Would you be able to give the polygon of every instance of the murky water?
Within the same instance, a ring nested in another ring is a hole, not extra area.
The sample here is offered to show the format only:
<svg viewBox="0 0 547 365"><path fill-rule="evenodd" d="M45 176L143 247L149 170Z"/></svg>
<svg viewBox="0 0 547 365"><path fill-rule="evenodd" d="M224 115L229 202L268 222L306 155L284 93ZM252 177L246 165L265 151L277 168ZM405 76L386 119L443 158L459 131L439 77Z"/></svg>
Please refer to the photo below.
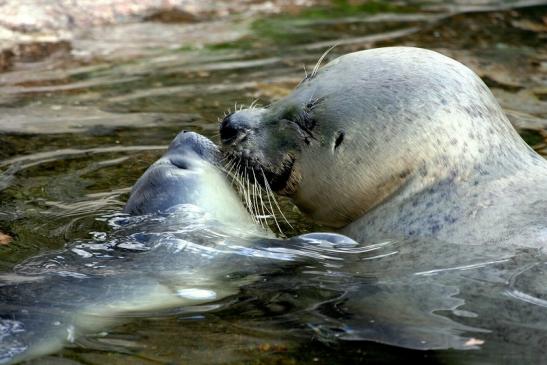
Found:
<svg viewBox="0 0 547 365"><path fill-rule="evenodd" d="M125 232L112 229L112 216L120 211L132 185L150 163L157 159L174 135L182 129L192 129L216 140L217 120L229 108L256 100L263 105L289 92L330 45L339 43L328 58L359 49L395 45L410 45L435 49L470 66L487 82L515 125L534 148L546 156L547 96L547 6L529 1L431 2L397 3L372 2L361 6L334 1L330 8L313 8L295 14L252 19L239 17L220 22L189 24L140 23L86 31L76 37L71 53L59 52L35 62L19 63L11 70L0 75L0 231L14 238L10 244L0 246L0 272L41 267L53 251L76 247L85 258L86 243ZM38 360L61 364L138 363L258 363L263 364L387 362L415 358L423 362L491 362L541 359L547 336L545 256L539 251L485 252L479 248L459 248L431 242L373 242L349 249L317 248L287 242L287 251L313 259L308 265L273 265L260 280L236 284L233 295L190 313L185 306L130 315L122 323L81 338L61 352ZM293 227L281 226L287 236L318 229L303 220L288 202L281 202ZM116 263L105 267L135 276L136 269ZM477 348L473 350L416 351L390 345L417 349ZM76 256L69 260L84 275L81 256Z"/></svg>

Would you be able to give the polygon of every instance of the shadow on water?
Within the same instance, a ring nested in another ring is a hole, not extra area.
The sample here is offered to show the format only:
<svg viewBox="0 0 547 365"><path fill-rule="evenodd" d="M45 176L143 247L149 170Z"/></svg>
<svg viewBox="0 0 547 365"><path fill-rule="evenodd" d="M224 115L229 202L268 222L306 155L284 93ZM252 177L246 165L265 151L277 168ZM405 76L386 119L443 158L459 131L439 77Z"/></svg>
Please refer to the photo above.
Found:
<svg viewBox="0 0 547 365"><path fill-rule="evenodd" d="M192 25L147 22L92 30L76 35L71 54L58 53L34 62L22 62L0 75L0 231L14 238L9 245L0 245L0 269L11 284L0 288L3 311L27 309L30 316L43 314L24 296L8 295L16 279L47 276L57 284L45 287L41 281L16 284L21 294L43 290L41 295L60 309L50 316L82 315L66 323L78 321L87 333L59 353L37 359L43 363L73 364L118 363L316 363L393 362L410 359L434 363L541 361L547 339L545 255L533 249L514 252L433 242L378 242L343 248L318 243L266 240L248 252L237 245L217 247L226 235L197 216L178 217L176 227L163 221L158 232L151 222L130 221L121 226L119 214L131 186L181 129L191 129L216 139L217 120L228 108L258 100L263 105L287 94L304 76L303 64L310 70L323 51L335 42L339 44L327 58L360 49L394 45L410 45L434 49L467 64L485 80L527 142L545 156L547 152L545 6L532 1L440 2L367 2L364 6L338 0L328 7L315 7L292 14L249 18L235 16L225 21ZM282 226L288 236L319 229L302 219L289 202L281 202L294 229ZM87 305L116 304L119 311L94 323L93 314L84 314ZM165 288L165 309L149 308L140 299L152 296L145 288ZM196 265L222 276L238 274L231 281L200 282L191 265ZM0 328L0 343L7 344L6 334L26 335L15 322ZM188 295L213 293L223 299L199 298L189 306ZM153 32L163 35L151 52L150 39L138 36ZM177 251L182 240L194 249ZM220 256L211 261L206 254L218 251ZM447 349L474 349L415 351L409 349Z"/></svg>

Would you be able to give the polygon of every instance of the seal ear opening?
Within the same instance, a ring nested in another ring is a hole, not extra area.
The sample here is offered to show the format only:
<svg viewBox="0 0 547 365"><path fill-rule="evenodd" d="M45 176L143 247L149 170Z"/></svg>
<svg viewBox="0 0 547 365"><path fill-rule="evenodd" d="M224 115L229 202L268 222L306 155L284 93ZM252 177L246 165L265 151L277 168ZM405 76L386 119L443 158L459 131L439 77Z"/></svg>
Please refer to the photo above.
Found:
<svg viewBox="0 0 547 365"><path fill-rule="evenodd" d="M335 150L340 146L344 139L345 133L342 131L338 131L337 134L336 141L335 139L334 147L333 149Z"/></svg>

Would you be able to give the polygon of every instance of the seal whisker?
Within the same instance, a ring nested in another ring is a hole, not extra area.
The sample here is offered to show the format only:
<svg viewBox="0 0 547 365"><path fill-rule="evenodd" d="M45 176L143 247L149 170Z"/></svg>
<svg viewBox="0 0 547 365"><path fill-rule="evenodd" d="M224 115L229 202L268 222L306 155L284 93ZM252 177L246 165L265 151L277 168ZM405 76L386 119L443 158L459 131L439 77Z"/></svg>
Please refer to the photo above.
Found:
<svg viewBox="0 0 547 365"><path fill-rule="evenodd" d="M239 169L240 171L241 160L238 160L234 171L235 176L236 180L236 181L240 183L242 189L244 190L244 186L243 182L242 177L240 174Z"/></svg>
<svg viewBox="0 0 547 365"><path fill-rule="evenodd" d="M267 216L265 211L265 207L262 196L262 187L258 184L256 182L257 182L256 175L254 169L252 169L253 176L255 183L255 186L257 187L257 191L260 202L260 206L262 214L262 215L267 222Z"/></svg>
<svg viewBox="0 0 547 365"><path fill-rule="evenodd" d="M260 224L263 228L263 225L259 218L258 220L257 208L255 190L255 185L250 183L250 180L248 174L248 170L246 167L244 170L245 178L247 182L248 191L250 200L252 204L251 212L252 214Z"/></svg>
<svg viewBox="0 0 547 365"><path fill-rule="evenodd" d="M335 44L326 50L319 59L316 64L310 75L310 79L316 76L317 73L324 59L338 44L339 43L335 43Z"/></svg>
<svg viewBox="0 0 547 365"><path fill-rule="evenodd" d="M227 156L229 155L226 156L219 161L219 163L223 164L224 169L227 166L228 165L223 163L231 158L231 156ZM229 162L231 162L230 160Z"/></svg>
<svg viewBox="0 0 547 365"><path fill-rule="evenodd" d="M279 224L274 211L271 201L270 197L270 193L267 188L266 190L265 188L266 194L266 195L272 214L275 224L281 235L284 235ZM262 168L260 168L262 174L265 182L267 185L267 181L265 175L265 174Z"/></svg>
<svg viewBox="0 0 547 365"><path fill-rule="evenodd" d="M232 157L227 157L230 158L231 158L227 164L226 165L224 169L225 172L228 177L232 178L232 185L233 183L233 178L232 171L235 166L236 162L236 159Z"/></svg>
<svg viewBox="0 0 547 365"><path fill-rule="evenodd" d="M263 223L261 219L259 219L259 210L257 188L255 183L252 183L251 186L252 186L253 204L255 210L255 214L257 218L262 223ZM249 181L250 179L250 174L249 176Z"/></svg>
<svg viewBox="0 0 547 365"><path fill-rule="evenodd" d="M221 166L221 170L227 174L228 176L228 169L229 167L234 161L233 157L229 155L227 155L219 161L219 163Z"/></svg>
<svg viewBox="0 0 547 365"><path fill-rule="evenodd" d="M267 198L268 196L268 191L261 186L260 184L256 183L257 190L259 195L258 194L261 203L262 213L265 216L269 215L270 216L275 219L275 213L272 209L268 209L268 207L264 202L263 198L263 194L266 194ZM251 169L251 170L253 174L254 181L256 182L258 181L256 177L256 175L254 169Z"/></svg>
<svg viewBox="0 0 547 365"><path fill-rule="evenodd" d="M242 198L246 207L249 207L250 205L246 191L245 185L243 181L242 180L242 176L238 173L236 168L236 171L231 175L232 179L232 185L236 188L238 193ZM256 222L255 217L251 215L253 222Z"/></svg>
<svg viewBox="0 0 547 365"><path fill-rule="evenodd" d="M264 190L261 186L260 184L256 183L256 184L258 199L257 203L258 203L261 210L262 218L266 224L267 225L269 225L268 221L272 216L273 215L267 208L264 202L263 198ZM256 179L256 175L254 169L252 171L255 182L257 181Z"/></svg>
<svg viewBox="0 0 547 365"><path fill-rule="evenodd" d="M283 213L278 203L270 186L267 180L263 170L262 169L262 173L264 177L265 185L266 189L269 190L270 193L273 201L280 213L284 220L289 226L291 229L295 229L294 228L289 222Z"/></svg>
<svg viewBox="0 0 547 365"><path fill-rule="evenodd" d="M256 180L255 178L255 183L253 183L253 188L255 197L255 201L257 218L261 223L261 227L262 225L264 229L267 224L267 219L264 213L263 205L261 205L259 200L261 200L261 194L259 188L260 187L256 184ZM253 177L254 175L254 170L250 170L253 172ZM260 217L258 214L260 214L261 213ZM261 210L262 212L259 211Z"/></svg>
<svg viewBox="0 0 547 365"><path fill-rule="evenodd" d="M229 173L232 179L232 185L236 185L236 188L238 188L238 192L241 194L244 187L242 182L238 173L239 165L239 161L234 158L234 163L230 169Z"/></svg>
<svg viewBox="0 0 547 365"><path fill-rule="evenodd" d="M258 223L255 212L254 211L253 200L251 194L250 182L247 176L247 171L245 168L244 171L245 175L242 175L243 179L246 184L246 193L248 204L248 209L254 221Z"/></svg>
<svg viewBox="0 0 547 365"><path fill-rule="evenodd" d="M229 169L226 173L227 175L231 180L231 182L232 186L236 185L236 180L235 182L236 177L232 170L233 170L236 164L234 161L232 161Z"/></svg>
<svg viewBox="0 0 547 365"><path fill-rule="evenodd" d="M249 170L245 169L245 175L249 189L249 192L253 206L253 214L262 227L263 226L263 222L257 217L259 216L258 212L257 197L255 191L255 185L250 183L250 176L248 176L248 171Z"/></svg>
<svg viewBox="0 0 547 365"><path fill-rule="evenodd" d="M248 211L250 212L251 218L253 222L258 223L255 216L252 211L252 205L250 201L250 196L246 187L243 175L240 173L236 173L237 175L237 179L240 184L239 185L241 189L240 193L243 195L245 203L246 206Z"/></svg>
<svg viewBox="0 0 547 365"><path fill-rule="evenodd" d="M247 191L244 179L243 174L239 172L240 170L241 160L239 160L236 167L235 172L235 179L238 183L239 187L239 191L243 198L246 206L250 213L251 213L251 217L254 223L255 219L256 218L252 215L250 200Z"/></svg>
<svg viewBox="0 0 547 365"><path fill-rule="evenodd" d="M259 99L257 98L253 100L249 107L249 109L255 109L257 105Z"/></svg>
<svg viewBox="0 0 547 365"><path fill-rule="evenodd" d="M246 208L250 215L253 222L256 223L260 224L253 209L253 203L252 205L251 195L248 186L246 186L245 178L242 173L237 173L237 177L236 180L238 184L239 189L238 190L244 201L244 204Z"/></svg>
<svg viewBox="0 0 547 365"><path fill-rule="evenodd" d="M253 209L253 213L258 222L260 223L261 227L263 227L263 223L260 218L259 220L257 201L256 193L256 189L255 185L251 183L250 185L250 189L249 191L252 199ZM247 177L248 174L247 169L245 173ZM250 183L250 180L248 176L247 179Z"/></svg>
<svg viewBox="0 0 547 365"><path fill-rule="evenodd" d="M244 198L246 203L246 197L244 194L244 185L240 178L240 176L238 172L241 161L242 160L236 160L236 162L232 168L236 167L235 168L231 176L232 176L232 183L236 185L236 188L238 188L238 192L242 195L242 198ZM231 171L232 169L230 169L230 173Z"/></svg>

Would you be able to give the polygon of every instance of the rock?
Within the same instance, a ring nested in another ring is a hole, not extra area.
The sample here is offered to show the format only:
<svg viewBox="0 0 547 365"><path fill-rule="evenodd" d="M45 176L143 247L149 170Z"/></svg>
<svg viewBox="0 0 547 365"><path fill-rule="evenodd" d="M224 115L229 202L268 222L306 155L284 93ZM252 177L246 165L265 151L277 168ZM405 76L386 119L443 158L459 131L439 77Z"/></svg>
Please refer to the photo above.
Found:
<svg viewBox="0 0 547 365"><path fill-rule="evenodd" d="M7 245L13 241L13 239L11 236L4 233L0 231L0 245Z"/></svg>
<svg viewBox="0 0 547 365"><path fill-rule="evenodd" d="M148 21L166 23L187 23L196 22L199 18L194 14L175 8L171 9L162 9L150 15L143 18L144 21Z"/></svg>
<svg viewBox="0 0 547 365"><path fill-rule="evenodd" d="M71 44L67 41L61 41L63 40L55 42L33 42L17 44L14 48L13 54L14 53L18 61L25 62L35 62L43 59L55 53L60 52L64 52L69 53L71 49Z"/></svg>
<svg viewBox="0 0 547 365"><path fill-rule="evenodd" d="M12 50L8 49L5 49L0 51L0 72L8 70L13 64L14 54Z"/></svg>

